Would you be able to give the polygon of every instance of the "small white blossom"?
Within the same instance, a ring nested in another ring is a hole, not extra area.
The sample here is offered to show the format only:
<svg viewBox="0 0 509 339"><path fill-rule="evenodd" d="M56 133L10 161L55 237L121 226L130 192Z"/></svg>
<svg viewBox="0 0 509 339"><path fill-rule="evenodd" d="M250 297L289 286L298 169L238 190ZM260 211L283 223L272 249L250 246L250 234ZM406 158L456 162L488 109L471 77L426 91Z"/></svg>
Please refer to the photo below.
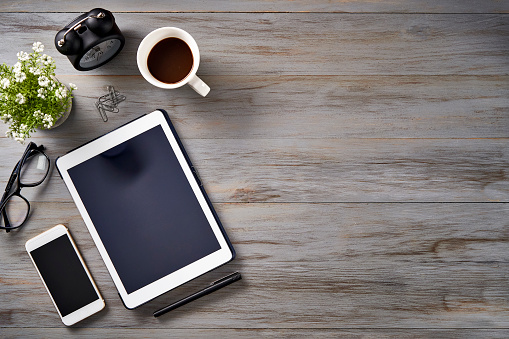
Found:
<svg viewBox="0 0 509 339"><path fill-rule="evenodd" d="M19 126L20 132L18 133L18 137L24 139L28 137L29 131L29 127L25 124L20 124L20 128Z"/></svg>
<svg viewBox="0 0 509 339"><path fill-rule="evenodd" d="M34 42L33 45L32 49L36 52L39 52L40 53L44 51L44 45L40 42Z"/></svg>
<svg viewBox="0 0 509 339"><path fill-rule="evenodd" d="M3 89L7 89L10 85L10 83L9 79L5 78L4 77L1 81L0 79L0 84Z"/></svg>
<svg viewBox="0 0 509 339"><path fill-rule="evenodd" d="M26 74L23 72L19 72L14 74L16 82L23 82L26 78Z"/></svg>
<svg viewBox="0 0 509 339"><path fill-rule="evenodd" d="M8 123L11 122L12 117L11 115L7 113L8 114L4 114L1 118L2 119L4 123Z"/></svg>
<svg viewBox="0 0 509 339"><path fill-rule="evenodd" d="M42 76L38 78L38 82L40 86L44 86L42 87L48 86L48 85L50 81L46 76Z"/></svg>
<svg viewBox="0 0 509 339"><path fill-rule="evenodd" d="M66 97L67 93L67 89L64 87L59 87L55 92L55 96L60 99L64 99Z"/></svg>
<svg viewBox="0 0 509 339"><path fill-rule="evenodd" d="M34 67L29 67L29 72L35 75L39 75L43 72L42 71L40 68Z"/></svg>
<svg viewBox="0 0 509 339"><path fill-rule="evenodd" d="M73 90L77 90L79 88L73 83L69 83L69 87Z"/></svg>
<svg viewBox="0 0 509 339"><path fill-rule="evenodd" d="M13 71L14 73L18 73L21 72L22 64L20 62L16 62L13 67Z"/></svg>
<svg viewBox="0 0 509 339"><path fill-rule="evenodd" d="M53 62L53 61L52 57L45 54L44 54L40 57L39 61L45 65L48 65Z"/></svg>
<svg viewBox="0 0 509 339"><path fill-rule="evenodd" d="M16 96L16 97L15 101L20 104L24 104L26 102L26 98L20 93L19 92Z"/></svg>
<svg viewBox="0 0 509 339"><path fill-rule="evenodd" d="M38 91L37 97L39 97L43 99L47 98L45 97L46 91L44 88L39 88Z"/></svg>
<svg viewBox="0 0 509 339"><path fill-rule="evenodd" d="M51 115L47 114L45 114L43 119L44 127L46 128L50 128L54 123L53 117Z"/></svg>
<svg viewBox="0 0 509 339"><path fill-rule="evenodd" d="M43 114L42 114L41 110L35 110L33 114L35 118L43 118Z"/></svg>
<svg viewBox="0 0 509 339"><path fill-rule="evenodd" d="M21 61L25 61L29 59L29 54L25 52L21 51L17 53L18 60Z"/></svg>
<svg viewBox="0 0 509 339"><path fill-rule="evenodd" d="M24 134L20 133L15 132L17 131L13 131L10 133L10 137L19 142L22 144L23 144L25 140L24 139Z"/></svg>
<svg viewBox="0 0 509 339"><path fill-rule="evenodd" d="M12 132L9 130L8 129L5 133L6 137L11 138L12 138Z"/></svg>

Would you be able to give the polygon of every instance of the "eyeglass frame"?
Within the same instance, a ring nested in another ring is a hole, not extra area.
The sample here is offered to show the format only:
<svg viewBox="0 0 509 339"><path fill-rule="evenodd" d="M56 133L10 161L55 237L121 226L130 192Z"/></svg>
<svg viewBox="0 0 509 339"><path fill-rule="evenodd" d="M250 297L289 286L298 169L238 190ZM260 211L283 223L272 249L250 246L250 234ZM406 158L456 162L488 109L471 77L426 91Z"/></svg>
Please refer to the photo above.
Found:
<svg viewBox="0 0 509 339"><path fill-rule="evenodd" d="M4 229L7 233L22 226L27 221L30 210L30 203L25 197L20 194L22 188L27 187L34 187L40 185L47 177L49 172L51 161L44 151L45 147L43 145L37 146L34 142L30 142L24 152L21 158L16 165L12 172L3 195L0 201L0 217L3 218L5 226L0 225L0 229ZM44 177L39 181L35 183L25 184L21 182L21 170L26 161L34 154L33 151L37 151L46 157L48 164ZM28 207L24 220L20 225L12 227L10 224L5 208L8 202L13 196L17 196L24 200ZM16 183L17 187L13 192L9 193L11 190L14 183Z"/></svg>

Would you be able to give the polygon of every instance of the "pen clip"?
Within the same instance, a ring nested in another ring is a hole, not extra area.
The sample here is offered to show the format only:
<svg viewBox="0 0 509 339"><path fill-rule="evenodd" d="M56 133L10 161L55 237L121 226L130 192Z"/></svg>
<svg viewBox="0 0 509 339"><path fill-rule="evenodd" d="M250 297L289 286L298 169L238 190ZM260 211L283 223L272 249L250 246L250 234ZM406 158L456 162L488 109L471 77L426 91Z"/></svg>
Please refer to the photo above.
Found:
<svg viewBox="0 0 509 339"><path fill-rule="evenodd" d="M211 286L214 285L215 285L221 282L229 279L239 274L238 272L233 272L235 273L229 274L229 275L219 279L215 281L210 284Z"/></svg>

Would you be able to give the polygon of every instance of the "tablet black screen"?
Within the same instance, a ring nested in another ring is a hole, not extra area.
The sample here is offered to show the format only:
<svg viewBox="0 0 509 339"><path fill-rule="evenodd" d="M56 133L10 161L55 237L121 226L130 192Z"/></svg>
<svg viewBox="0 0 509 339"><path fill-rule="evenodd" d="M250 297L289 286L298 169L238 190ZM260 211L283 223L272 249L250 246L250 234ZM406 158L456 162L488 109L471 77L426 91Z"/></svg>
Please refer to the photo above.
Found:
<svg viewBox="0 0 509 339"><path fill-rule="evenodd" d="M128 294L220 249L220 246L161 126L157 126L125 142L84 162L69 169L68 172L106 249L116 270Z"/></svg>

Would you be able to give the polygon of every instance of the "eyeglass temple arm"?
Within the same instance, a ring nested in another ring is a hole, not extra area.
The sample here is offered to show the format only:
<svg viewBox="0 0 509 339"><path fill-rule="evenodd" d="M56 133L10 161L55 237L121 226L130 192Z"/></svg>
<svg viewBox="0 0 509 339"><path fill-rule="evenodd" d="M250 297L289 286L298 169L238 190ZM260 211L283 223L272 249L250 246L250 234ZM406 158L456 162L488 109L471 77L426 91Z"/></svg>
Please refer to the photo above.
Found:
<svg viewBox="0 0 509 339"><path fill-rule="evenodd" d="M4 219L4 221L6 233L9 233L10 231L10 226L11 226L8 218L5 209L1 211L2 216Z"/></svg>
<svg viewBox="0 0 509 339"><path fill-rule="evenodd" d="M0 200L0 205L11 189L16 179L18 170L18 166L20 165L21 161L20 159L16 165L9 179L1 201Z"/></svg>
<svg viewBox="0 0 509 339"><path fill-rule="evenodd" d="M16 165L9 179L5 190L0 201L0 206L2 206L4 202L4 201L8 196L11 189L16 179L18 170L18 167L21 163L21 159ZM7 234L11 230L7 228L10 227L10 223L6 213L5 208L1 210L1 214L3 218Z"/></svg>
<svg viewBox="0 0 509 339"><path fill-rule="evenodd" d="M11 175L11 176L9 180L5 191L0 201L0 206L2 206L4 202L4 201L8 196L10 190L15 180L16 176L16 169ZM1 210L1 214L4 220L4 224L6 228L6 233L10 232L11 231L7 228L10 227L10 223L6 213L5 208Z"/></svg>

